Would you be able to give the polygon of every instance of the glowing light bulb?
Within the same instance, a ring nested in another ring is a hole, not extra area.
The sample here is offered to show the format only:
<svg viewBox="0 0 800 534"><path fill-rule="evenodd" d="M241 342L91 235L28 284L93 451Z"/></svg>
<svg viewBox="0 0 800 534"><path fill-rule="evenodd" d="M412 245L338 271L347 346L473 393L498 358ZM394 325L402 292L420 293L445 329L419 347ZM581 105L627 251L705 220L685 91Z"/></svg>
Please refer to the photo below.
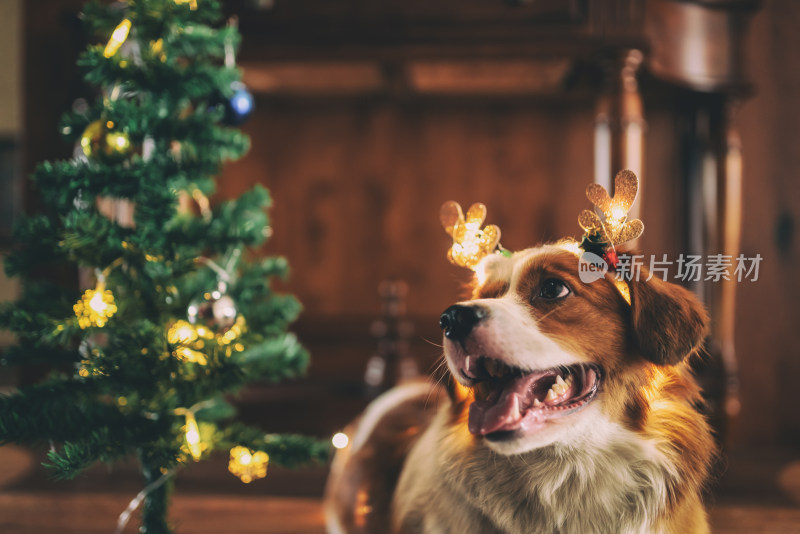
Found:
<svg viewBox="0 0 800 534"><path fill-rule="evenodd" d="M200 365L206 365L208 362L207 357L203 353L188 347L180 347L173 351L173 355L180 360L199 364Z"/></svg>
<svg viewBox="0 0 800 534"><path fill-rule="evenodd" d="M89 302L89 306L91 310L98 314L103 314L107 310L108 306L103 300L103 296L100 292L96 292L91 298Z"/></svg>
<svg viewBox="0 0 800 534"><path fill-rule="evenodd" d="M202 453L201 441L200 437L199 428L193 413L187 411L186 416L186 423L184 427L186 441L190 454L194 460L198 460Z"/></svg>
<svg viewBox="0 0 800 534"><path fill-rule="evenodd" d="M131 28L131 21L128 19L124 19L114 30L104 50L104 57L109 58L115 55L118 50L127 39Z"/></svg>
<svg viewBox="0 0 800 534"><path fill-rule="evenodd" d="M168 331L168 341L173 344L185 344L193 341L198 338L198 333L193 325L183 320L179 320L172 325Z"/></svg>
<svg viewBox="0 0 800 534"><path fill-rule="evenodd" d="M195 326L184 320L179 320L171 325L167 333L167 339L170 344L179 346L173 350L173 355L180 360L206 365L208 362L206 355L196 349L202 349L205 345L201 338L200 327Z"/></svg>
<svg viewBox="0 0 800 534"><path fill-rule="evenodd" d="M472 269L476 267L482 258L494 252L499 247L500 231L496 225L488 225L481 229L486 217L486 207L479 203L473 204L469 209L465 217L459 204L450 200L444 204L440 210L440 219L445 230L453 239L453 244L448 252L448 259L454 264Z"/></svg>
<svg viewBox="0 0 800 534"><path fill-rule="evenodd" d="M339 432L332 437L332 443L335 448L339 449L343 449L349 444L349 437L345 433Z"/></svg>
<svg viewBox="0 0 800 534"><path fill-rule="evenodd" d="M586 196L603 215L602 221L594 211L583 210L579 216L578 223L584 230L584 241L596 251L604 242L613 247L638 238L644 229L643 223L637 219L630 221L626 220L628 213L636 198L638 191L638 179L634 173L628 170L623 170L617 174L614 181L615 187L615 193L612 198L603 186L598 184L591 184L587 187Z"/></svg>
<svg viewBox="0 0 800 534"><path fill-rule="evenodd" d="M231 449L228 468L231 473L240 478L242 482L247 483L266 476L269 458L268 453L261 451L254 451L242 446L236 446Z"/></svg>
<svg viewBox="0 0 800 534"><path fill-rule="evenodd" d="M81 329L85 329L91 327L103 327L107 323L108 319L116 313L117 309L114 299L113 294L110 290L106 290L103 282L98 282L97 286L93 289L86 290L80 300L73 306L74 313L78 319L78 323Z"/></svg>
<svg viewBox="0 0 800 534"><path fill-rule="evenodd" d="M124 149L129 146L130 142L124 135L112 135L111 138L112 143L119 149Z"/></svg>
<svg viewBox="0 0 800 534"><path fill-rule="evenodd" d="M617 221L619 221L627 216L627 211L623 207L619 206L614 206L611 211L612 218Z"/></svg>

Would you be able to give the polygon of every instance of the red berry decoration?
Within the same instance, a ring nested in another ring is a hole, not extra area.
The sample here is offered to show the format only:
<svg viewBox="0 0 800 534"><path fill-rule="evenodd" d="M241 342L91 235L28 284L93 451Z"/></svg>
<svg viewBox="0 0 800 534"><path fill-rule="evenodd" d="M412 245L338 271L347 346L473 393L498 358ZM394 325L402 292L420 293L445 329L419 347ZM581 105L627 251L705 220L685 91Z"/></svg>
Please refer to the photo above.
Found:
<svg viewBox="0 0 800 534"><path fill-rule="evenodd" d="M615 269L619 261L616 251L612 249L605 252L602 256L611 269Z"/></svg>

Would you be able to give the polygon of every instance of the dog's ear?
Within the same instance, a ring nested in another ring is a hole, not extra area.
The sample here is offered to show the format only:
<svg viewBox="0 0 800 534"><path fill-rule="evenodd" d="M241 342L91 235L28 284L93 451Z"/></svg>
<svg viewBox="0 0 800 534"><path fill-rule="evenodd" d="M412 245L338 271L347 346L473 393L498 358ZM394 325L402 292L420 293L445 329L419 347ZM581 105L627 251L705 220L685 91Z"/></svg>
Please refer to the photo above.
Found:
<svg viewBox="0 0 800 534"><path fill-rule="evenodd" d="M675 365L698 349L705 337L708 326L708 316L702 304L696 296L685 288L662 280L655 276L648 280L646 271L642 270L639 279L630 281L632 329L634 341L643 357L657 365Z"/></svg>

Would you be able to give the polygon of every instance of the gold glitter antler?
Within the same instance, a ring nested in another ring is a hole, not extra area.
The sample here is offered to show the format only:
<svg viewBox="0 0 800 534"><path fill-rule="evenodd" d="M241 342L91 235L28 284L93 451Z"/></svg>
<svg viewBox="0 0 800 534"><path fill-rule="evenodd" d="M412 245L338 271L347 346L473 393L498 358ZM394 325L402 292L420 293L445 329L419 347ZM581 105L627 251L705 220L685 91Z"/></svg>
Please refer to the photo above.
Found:
<svg viewBox="0 0 800 534"><path fill-rule="evenodd" d="M457 202L449 201L443 204L440 210L440 220L445 230L453 239L453 244L448 252L448 259L453 264L472 269L486 256L492 253L499 247L500 229L495 225L488 225L481 229L486 217L486 206L480 203L473 204L469 209L465 218L461 207Z"/></svg>
<svg viewBox="0 0 800 534"><path fill-rule="evenodd" d="M588 198L603 215L603 220L593 211L585 210L581 213L578 220L579 224L585 231L587 235L599 235L601 240L614 247L637 238L642 234L644 226L641 220L635 219L627 222L627 215L638 193L638 178L631 170L622 170L615 177L615 195L611 198L605 188L598 184L589 184L586 193Z"/></svg>

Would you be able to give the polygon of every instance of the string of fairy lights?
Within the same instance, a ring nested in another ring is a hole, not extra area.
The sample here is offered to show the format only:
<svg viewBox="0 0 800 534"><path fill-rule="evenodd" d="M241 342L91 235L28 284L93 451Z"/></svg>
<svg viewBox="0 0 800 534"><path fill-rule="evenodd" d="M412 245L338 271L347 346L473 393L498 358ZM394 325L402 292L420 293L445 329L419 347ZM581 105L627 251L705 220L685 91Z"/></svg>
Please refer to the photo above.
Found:
<svg viewBox="0 0 800 534"><path fill-rule="evenodd" d="M223 351L224 356L229 357L234 351L241 352L246 348L239 340L246 329L246 322L242 314L236 314L232 299L216 290L202 294L201 302L213 301L217 305L222 301L224 309L233 310L233 313L221 314L222 318L232 319L232 323L216 331L199 322L199 304L190 304L188 314L190 320L178 319L167 328L166 339L172 349L172 356L182 361L204 366L209 363L204 349L212 343ZM98 274L96 286L85 291L73 308L79 327L84 329L105 327L118 310L113 293L106 285L106 277L119 260ZM246 483L266 476L266 468L269 458L266 453L237 446L230 450L229 471ZM175 414L184 417L185 449L195 461L199 460L206 447L202 443L201 436L195 413L205 406L202 402L189 408L177 408ZM83 366L79 371L79 375L84 378L90 375L90 370ZM205 262L212 261L204 258Z"/></svg>
<svg viewBox="0 0 800 534"><path fill-rule="evenodd" d="M247 329L246 321L226 292L230 269L219 265L207 258L198 258L198 262L204 263L219 275L219 285L188 305L187 319L177 319L168 325L165 336L173 357L180 361L201 366L209 365L208 350L217 350L225 357L246 350L240 339ZM486 213L482 205L472 206L465 219L457 204L452 209L457 211L449 231L455 240L450 256L451 261L471 268L484 255L499 248L499 229L495 226L480 228ZM96 284L94 288L87 289L72 307L81 330L105 328L119 311L114 295L106 282L113 269L120 267L124 261L120 258L104 269L95 271ZM109 163L123 160L134 148L126 133L115 130L114 122L102 118L88 124L80 140L81 152L88 158L98 158ZM266 477L269 463L269 453L238 445L229 450L228 471L245 483ZM204 438L203 423L198 422L196 414L208 405L206 401L173 410L176 416L183 417L183 452L195 462L210 448ZM112 58L122 50L133 29L133 22L126 17L114 29L103 51L104 58ZM252 96L241 87L236 87L230 104L234 109L233 124L239 123L253 110ZM118 533L124 529L132 512L147 493L162 484L172 473L168 472L137 496L119 518ZM190 194L204 220L211 217L210 200L196 187ZM91 369L89 357L96 349L86 349L86 358L77 372L84 379L98 370ZM337 432L330 440L336 449L346 448L351 441L345 432ZM163 59L163 40L150 42L152 52ZM197 0L172 0L177 4L187 4L191 10L197 9ZM203 318L210 308L214 323L212 328ZM226 64L230 66L234 62L232 50L226 50ZM118 86L108 98L118 97ZM128 401L120 396L119 403L123 407Z"/></svg>
<svg viewBox="0 0 800 534"><path fill-rule="evenodd" d="M229 357L235 352L246 350L240 339L246 330L246 320L237 310L234 302L226 293L230 269L221 267L208 258L198 258L198 262L204 263L220 275L219 285L188 305L187 319L178 319L168 326L164 336L172 349L171 355L181 361L203 366L210 364L205 349L219 350L224 357ZM121 257L102 271L96 270L96 286L86 290L73 308L80 329L101 329L107 326L118 310L114 294L107 286L106 281L112 270L122 265ZM81 137L80 144L85 157L97 157L109 163L126 157L132 148L127 134L115 131L115 123L101 118L89 124ZM238 445L230 449L228 470L245 484L266 476L269 459L268 453ZM184 452L196 462L208 448L205 442L195 414L207 405L204 401L189 407L182 407L174 410L175 415L183 416ZM103 51L104 57L110 58L119 53L131 34L134 24L126 17L114 29ZM190 194L198 205L202 217L206 219L211 216L208 198L197 188ZM84 378L91 375L89 360L84 360L78 374ZM197 10L197 0L173 0L177 4L188 4L190 9ZM252 110L252 96L248 106L237 105L237 110L245 116ZM149 43L155 54L162 53L163 41ZM232 62L232 52L226 51L226 63ZM119 398L120 406L128 400ZM242 251L236 249L236 257Z"/></svg>

